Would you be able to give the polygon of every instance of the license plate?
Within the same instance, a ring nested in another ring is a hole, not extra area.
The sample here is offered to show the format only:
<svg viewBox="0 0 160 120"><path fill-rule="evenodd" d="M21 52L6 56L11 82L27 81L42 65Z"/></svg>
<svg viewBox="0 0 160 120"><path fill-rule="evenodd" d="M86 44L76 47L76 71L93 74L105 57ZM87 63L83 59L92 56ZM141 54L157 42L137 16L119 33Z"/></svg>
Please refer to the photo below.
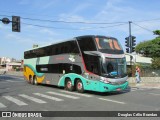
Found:
<svg viewBox="0 0 160 120"><path fill-rule="evenodd" d="M121 88L118 88L115 90L120 91L121 91Z"/></svg>

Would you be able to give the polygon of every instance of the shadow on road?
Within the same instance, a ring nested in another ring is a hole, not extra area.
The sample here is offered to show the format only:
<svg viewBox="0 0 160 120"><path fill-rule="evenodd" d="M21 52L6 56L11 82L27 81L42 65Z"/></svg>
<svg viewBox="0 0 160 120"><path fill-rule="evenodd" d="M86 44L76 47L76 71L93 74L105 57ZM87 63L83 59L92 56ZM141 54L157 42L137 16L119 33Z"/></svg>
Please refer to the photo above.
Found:
<svg viewBox="0 0 160 120"><path fill-rule="evenodd" d="M14 76L12 76L6 75L8 76L4 75L0 75L0 81L9 80L13 80L18 78L14 78Z"/></svg>
<svg viewBox="0 0 160 120"><path fill-rule="evenodd" d="M105 93L101 92L90 91L86 91L83 93L81 94L88 94L102 96L110 96L123 94L127 93L131 91L131 87L128 87L126 90L122 91L108 92L103 92ZM64 87L59 87L55 85L42 84L38 84L41 86L53 88L59 90L59 89L64 90ZM74 92L78 92L76 91L71 91Z"/></svg>

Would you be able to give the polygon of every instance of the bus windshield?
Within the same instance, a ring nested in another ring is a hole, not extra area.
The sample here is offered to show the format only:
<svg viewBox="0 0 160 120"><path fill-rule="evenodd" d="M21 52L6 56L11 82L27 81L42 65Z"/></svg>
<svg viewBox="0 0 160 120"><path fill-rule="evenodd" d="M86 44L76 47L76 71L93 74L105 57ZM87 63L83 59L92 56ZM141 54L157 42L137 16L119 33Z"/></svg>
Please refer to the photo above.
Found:
<svg viewBox="0 0 160 120"><path fill-rule="evenodd" d="M107 77L115 78L118 77L122 77L126 76L126 59L124 58L105 58L105 62L101 64L103 65L102 66L103 70L102 68L102 74Z"/></svg>
<svg viewBox="0 0 160 120"><path fill-rule="evenodd" d="M115 50L122 50L122 48L118 41L117 40L112 38L107 38L103 37L101 38L102 37L98 38L95 39L98 49L102 49Z"/></svg>

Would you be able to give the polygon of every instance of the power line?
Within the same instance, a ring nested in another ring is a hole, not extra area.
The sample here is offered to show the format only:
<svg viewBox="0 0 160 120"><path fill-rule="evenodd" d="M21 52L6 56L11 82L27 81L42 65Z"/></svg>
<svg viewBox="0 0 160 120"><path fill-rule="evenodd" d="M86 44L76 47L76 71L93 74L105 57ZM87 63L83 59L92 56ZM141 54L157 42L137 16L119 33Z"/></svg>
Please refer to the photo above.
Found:
<svg viewBox="0 0 160 120"><path fill-rule="evenodd" d="M53 20L39 19L30 18L20 17L23 19L32 20L36 21L40 21L45 22L43 21L48 22L55 22L68 23L72 23L85 24L113 24L124 23L128 23L126 22L113 22L109 23L103 22L91 22L77 21L69 21L57 20Z"/></svg>
<svg viewBox="0 0 160 120"><path fill-rule="evenodd" d="M153 33L153 31L148 29L148 28L143 27L133 22L132 21L133 24L143 29Z"/></svg>
<svg viewBox="0 0 160 120"><path fill-rule="evenodd" d="M48 26L45 26L36 24L24 23L24 22L21 24L32 26L44 28L51 28L56 29L60 29L69 30L67 29L74 30L78 30L80 29L68 28L60 28Z"/></svg>
<svg viewBox="0 0 160 120"><path fill-rule="evenodd" d="M110 27L122 26L122 25L125 25L129 23L123 23L123 24L111 25L111 26L104 26L104 27L91 27L91 28L88 28L88 29L104 29L104 28L109 28ZM86 29L87 29L87 28Z"/></svg>
<svg viewBox="0 0 160 120"><path fill-rule="evenodd" d="M50 28L57 29L70 30L88 30L97 29L101 28L102 29L106 28L119 26L123 25L127 25L125 24L119 24L110 26L102 27L97 27L83 28L78 28L80 29L72 28L61 28L49 26L45 26L36 24L24 23L24 22L21 24L28 25L37 27L46 28Z"/></svg>
<svg viewBox="0 0 160 120"><path fill-rule="evenodd" d="M24 17L20 17L23 19L35 21L48 22L55 22L53 23L57 22L64 23L68 23L72 24L70 23L83 24L115 24L124 23L128 23L126 22L109 22L111 23L103 22L91 22L77 21L71 21L57 20L52 20L42 19L32 18ZM0 16L11 17L13 16L4 15L0 15Z"/></svg>
<svg viewBox="0 0 160 120"><path fill-rule="evenodd" d="M156 18L154 19L146 20L134 21L132 22L149 22L156 21L160 20L160 18Z"/></svg>
<svg viewBox="0 0 160 120"><path fill-rule="evenodd" d="M26 15L34 15L34 16L38 16L37 13L15 12L14 11L4 11L4 10L0 10L0 12L4 13L5 12L5 13L15 13L15 14L23 14L23 15L26 14ZM157 21L157 20L160 20L160 18L155 18L155 19L139 20L139 21L133 21L133 22L151 22L151 21ZM57 16L55 15L55 16L51 16L46 14L41 14L41 16L46 16L46 17L61 17L57 15ZM73 18L72 16L70 17L69 15L67 18ZM117 22L117 23L126 23L126 22ZM2 15L2 16L7 16L7 15ZM28 19L27 17L26 19ZM30 19L32 19L31 17ZM11 17L11 16L8 16ZM1 15L0 15L1 16ZM24 17L25 18L25 17ZM66 17L65 18L66 18ZM58 22L58 21L57 21ZM62 22L63 22L63 21ZM68 21L69 22L69 21ZM78 23L79 23L79 22ZM81 22L80 22L81 23ZM88 23L87 23L88 24ZM103 24L103 23L102 23ZM105 23L106 24L106 23ZM110 23L109 24L110 24ZM113 24L114 24L114 23Z"/></svg>
<svg viewBox="0 0 160 120"><path fill-rule="evenodd" d="M118 22L109 22L111 23L103 22L91 22L77 21L70 21L58 20L54 20L40 19L34 18L24 17L20 17L23 19L35 21L48 22L55 22L66 23L70 23L85 24L116 24L127 23L129 23L124 21ZM156 18L154 19L146 20L134 21L132 21L137 23L138 22L148 22L160 20L160 18ZM4 15L0 15L0 16L11 17L13 16Z"/></svg>
<svg viewBox="0 0 160 120"><path fill-rule="evenodd" d="M36 26L37 27L52 28L57 29L77 30L86 30L93 29L97 29L102 28L100 29L111 27L119 26L124 25L129 23L127 22L109 22L111 23L103 22L92 22L76 21L71 21L55 20L39 19L35 18L21 17L22 19L34 21L47 22L55 22L53 23L57 22L62 23L67 23L72 24L70 23L83 24L98 24L96 25L101 24L115 24L112 26L96 27L82 28L78 29L74 28L62 28L47 26L40 25L36 24L24 23L21 24ZM132 22L133 24L137 26L150 32L152 32L152 31L135 23L136 22L144 22L149 21L147 22L151 21L160 20L160 18L156 18L156 19L147 20L137 21ZM0 15L0 16L7 17L11 17L13 16L5 15Z"/></svg>

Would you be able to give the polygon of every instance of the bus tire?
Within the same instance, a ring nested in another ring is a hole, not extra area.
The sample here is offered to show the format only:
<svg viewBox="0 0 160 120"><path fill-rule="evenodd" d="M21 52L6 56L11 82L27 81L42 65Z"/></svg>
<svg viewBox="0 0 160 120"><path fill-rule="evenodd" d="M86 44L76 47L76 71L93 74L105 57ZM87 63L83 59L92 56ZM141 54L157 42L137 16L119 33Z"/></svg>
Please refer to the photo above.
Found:
<svg viewBox="0 0 160 120"><path fill-rule="evenodd" d="M65 90L72 91L74 90L74 86L72 85L72 81L68 78L66 78L65 83Z"/></svg>
<svg viewBox="0 0 160 120"><path fill-rule="evenodd" d="M79 93L83 93L84 91L84 89L82 81L79 79L78 79L76 83L76 89Z"/></svg>
<svg viewBox="0 0 160 120"><path fill-rule="evenodd" d="M36 85L38 85L38 83L35 75L33 79L33 84Z"/></svg>
<svg viewBox="0 0 160 120"><path fill-rule="evenodd" d="M28 83L31 84L32 84L33 80L31 75L29 75L29 78Z"/></svg>

